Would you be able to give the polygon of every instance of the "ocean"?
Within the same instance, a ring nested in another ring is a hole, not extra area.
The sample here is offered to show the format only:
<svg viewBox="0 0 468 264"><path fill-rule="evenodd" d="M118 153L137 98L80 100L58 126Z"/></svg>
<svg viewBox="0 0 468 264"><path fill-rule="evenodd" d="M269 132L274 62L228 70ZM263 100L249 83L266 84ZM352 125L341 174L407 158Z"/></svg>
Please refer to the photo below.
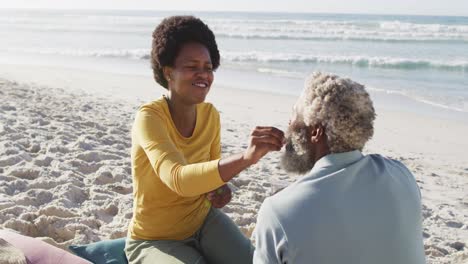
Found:
<svg viewBox="0 0 468 264"><path fill-rule="evenodd" d="M177 14L190 14L199 17L208 24L215 34L221 55L221 66L216 73L215 85L251 90L259 90L282 94L299 95L306 77L314 71L330 72L353 79L365 85L373 93L384 95L395 95L442 112L468 117L468 17L337 14L275 13L217 12L183 12L96 10L9 10L0 10L0 63L29 64L100 70L110 72L151 76L149 58L152 30L165 17ZM387 104L398 108L399 101L387 100Z"/></svg>

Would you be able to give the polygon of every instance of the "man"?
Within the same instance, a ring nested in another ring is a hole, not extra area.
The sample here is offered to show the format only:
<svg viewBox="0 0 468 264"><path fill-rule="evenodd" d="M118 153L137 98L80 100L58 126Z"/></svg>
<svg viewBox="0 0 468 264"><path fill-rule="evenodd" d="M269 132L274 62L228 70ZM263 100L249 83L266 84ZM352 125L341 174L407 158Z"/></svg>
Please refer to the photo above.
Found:
<svg viewBox="0 0 468 264"><path fill-rule="evenodd" d="M422 235L422 217L420 192L413 175L402 163L377 155L363 155L361 151L366 143L373 135L374 108L368 94L361 84L333 75L316 73L306 82L306 86L293 111L293 118L288 129L286 149L281 161L286 171L306 174L279 193L265 200L259 212L255 233L256 249L254 256L254 263L314 263L327 264L331 263L364 264L421 264L425 263Z"/></svg>

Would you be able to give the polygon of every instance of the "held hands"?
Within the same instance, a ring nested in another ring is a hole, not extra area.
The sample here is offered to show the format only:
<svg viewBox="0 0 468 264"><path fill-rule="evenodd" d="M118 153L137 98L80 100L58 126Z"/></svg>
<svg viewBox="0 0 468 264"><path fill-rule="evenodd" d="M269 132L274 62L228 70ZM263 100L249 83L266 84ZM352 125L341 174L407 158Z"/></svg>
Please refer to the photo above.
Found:
<svg viewBox="0 0 468 264"><path fill-rule="evenodd" d="M284 132L274 127L265 127L257 126L252 132L250 138L248 147L243 154L243 158L253 164L257 164L258 160L271 151L279 151L282 147L284 143Z"/></svg>
<svg viewBox="0 0 468 264"><path fill-rule="evenodd" d="M217 189L212 191L207 194L207 198L211 203L213 207L217 208L221 208L225 206L225 205L229 203L232 197L232 192L230 188L229 188L227 184L225 184Z"/></svg>

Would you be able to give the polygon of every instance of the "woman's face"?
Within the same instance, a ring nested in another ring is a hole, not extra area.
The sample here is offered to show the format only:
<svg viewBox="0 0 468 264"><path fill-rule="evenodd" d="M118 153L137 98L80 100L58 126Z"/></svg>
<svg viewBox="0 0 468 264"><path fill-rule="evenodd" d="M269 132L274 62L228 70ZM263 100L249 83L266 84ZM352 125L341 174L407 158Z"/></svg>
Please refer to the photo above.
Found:
<svg viewBox="0 0 468 264"><path fill-rule="evenodd" d="M209 52L205 46L199 43L193 42L185 44L181 47L173 67L167 67L166 79L168 76L169 89L171 93L171 97L175 96L186 104L197 104L203 102L209 91L214 78L213 73L213 69Z"/></svg>

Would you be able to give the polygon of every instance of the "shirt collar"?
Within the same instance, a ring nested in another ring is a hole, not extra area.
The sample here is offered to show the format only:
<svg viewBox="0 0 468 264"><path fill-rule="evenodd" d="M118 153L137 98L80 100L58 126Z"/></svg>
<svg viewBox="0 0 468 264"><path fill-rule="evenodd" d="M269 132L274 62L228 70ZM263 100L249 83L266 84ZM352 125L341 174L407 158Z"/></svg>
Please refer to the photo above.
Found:
<svg viewBox="0 0 468 264"><path fill-rule="evenodd" d="M345 167L350 164L354 163L362 158L363 154L358 150L353 151L340 153L335 153L329 154L321 158L317 161L312 169L308 175L309 175L315 178L320 177L324 175L341 169Z"/></svg>

